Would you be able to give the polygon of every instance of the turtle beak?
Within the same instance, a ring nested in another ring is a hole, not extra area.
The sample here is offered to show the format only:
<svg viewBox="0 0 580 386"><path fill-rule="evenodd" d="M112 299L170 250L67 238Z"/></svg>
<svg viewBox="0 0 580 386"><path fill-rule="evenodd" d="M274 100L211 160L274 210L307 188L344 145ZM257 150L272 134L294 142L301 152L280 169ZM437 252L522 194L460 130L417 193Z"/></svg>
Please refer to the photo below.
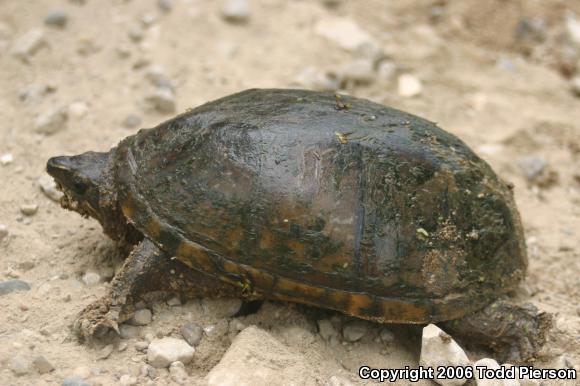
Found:
<svg viewBox="0 0 580 386"><path fill-rule="evenodd" d="M53 157L48 160L46 169L49 174L58 181L62 181L65 176L70 174L72 169L71 166L70 157L64 156L59 156L57 157Z"/></svg>

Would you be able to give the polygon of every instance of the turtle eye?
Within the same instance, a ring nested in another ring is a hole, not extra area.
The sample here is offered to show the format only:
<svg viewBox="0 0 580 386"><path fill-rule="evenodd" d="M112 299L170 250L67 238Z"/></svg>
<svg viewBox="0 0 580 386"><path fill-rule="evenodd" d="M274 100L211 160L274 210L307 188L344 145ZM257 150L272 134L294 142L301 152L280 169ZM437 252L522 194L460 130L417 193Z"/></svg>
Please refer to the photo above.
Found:
<svg viewBox="0 0 580 386"><path fill-rule="evenodd" d="M84 194L85 193L87 189L87 185L83 182L78 180L73 182L73 188L74 192L80 195Z"/></svg>

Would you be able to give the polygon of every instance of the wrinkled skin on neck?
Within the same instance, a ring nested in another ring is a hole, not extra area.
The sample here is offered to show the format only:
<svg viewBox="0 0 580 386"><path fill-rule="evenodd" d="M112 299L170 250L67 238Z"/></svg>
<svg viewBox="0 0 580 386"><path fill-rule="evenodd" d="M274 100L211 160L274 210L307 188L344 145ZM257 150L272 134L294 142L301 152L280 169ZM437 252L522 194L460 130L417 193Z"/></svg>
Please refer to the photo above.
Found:
<svg viewBox="0 0 580 386"><path fill-rule="evenodd" d="M60 203L63 208L77 212L83 216L95 218L102 226L105 233L112 239L117 242L122 249L130 249L143 237L126 220L117 201L117 196L115 188L115 177L112 154L114 149L107 153L89 152L74 156L62 156L50 158L47 164L47 172L54 178L58 188L64 193Z"/></svg>

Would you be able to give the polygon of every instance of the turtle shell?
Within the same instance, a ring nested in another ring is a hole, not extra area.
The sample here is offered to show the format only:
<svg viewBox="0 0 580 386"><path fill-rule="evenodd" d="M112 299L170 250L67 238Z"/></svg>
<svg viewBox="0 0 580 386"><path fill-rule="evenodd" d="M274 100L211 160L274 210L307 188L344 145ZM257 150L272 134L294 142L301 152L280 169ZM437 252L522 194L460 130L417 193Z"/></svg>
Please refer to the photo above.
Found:
<svg viewBox="0 0 580 386"><path fill-rule="evenodd" d="M521 225L510 189L463 142L424 119L362 99L333 94L299 90L251 89L197 107L152 129L142 130L121 142L115 152L119 196L123 212L130 222L168 253L194 269L239 286L247 297L278 299L314 305L381 322L418 323L455 319L480 308L515 286L523 278L527 263Z"/></svg>

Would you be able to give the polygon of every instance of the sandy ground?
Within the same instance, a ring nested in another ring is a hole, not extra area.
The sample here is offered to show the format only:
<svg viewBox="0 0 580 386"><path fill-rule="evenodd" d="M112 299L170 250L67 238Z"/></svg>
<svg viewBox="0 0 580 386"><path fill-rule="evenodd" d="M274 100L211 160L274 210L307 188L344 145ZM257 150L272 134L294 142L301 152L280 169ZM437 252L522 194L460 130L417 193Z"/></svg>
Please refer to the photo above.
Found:
<svg viewBox="0 0 580 386"><path fill-rule="evenodd" d="M207 329L191 363L186 366L188 384L204 384L208 371L218 363L241 327L253 324L270 333L290 355L293 366L280 365L279 384L365 384L355 373L361 364L382 367L417 366L420 344L401 333L389 345L376 339L380 326L369 326L367 335L355 344L329 344L318 334L315 321L303 311L287 304L267 303L257 314L234 321L229 315L236 302L203 300L173 307L158 301L146 305L153 310L153 323L140 328L140 337L117 342L115 350L105 359L99 359L101 347L81 345L71 336L70 326L77 312L104 293L118 260L112 243L101 232L97 223L63 210L40 191L37 181L49 156L107 149L138 128L124 128L123 121L133 113L143 121L137 127L150 127L174 115L149 109L143 99L155 90L153 83L172 83L178 112L230 93L252 87L318 87L299 76L309 70L336 73L360 56L321 34L320 25L340 17L360 26L386 55L382 70L344 83L345 92L400 108L427 118L463 139L491 164L501 177L514 183L516 199L525 225L530 261L529 276L521 292L540 308L555 314L555 326L535 366L560 368L580 365L580 160L580 99L572 94L566 77L574 73L568 56L560 56L564 21L570 6L580 15L580 6L564 1L423 1L387 2L379 0L345 2L332 8L319 1L253 0L248 23L236 24L223 20L219 1L174 0L170 12L162 11L155 0L128 1L0 0L0 155L11 154L14 160L0 166L0 223L6 226L9 234L0 241L0 281L18 278L30 284L31 290L0 296L0 385L55 385L76 374L93 385L138 384L174 384L166 369L144 377L145 355L136 348L136 342L159 335L179 335L180 325L193 320ZM524 18L542 17L546 39L515 39L518 24ZM21 36L36 28L42 29L44 44L20 58L13 51ZM67 112L68 119L49 134L39 133L38 116L60 108ZM519 164L529 155L547 160L544 178L529 182ZM27 362L42 354L55 368L43 375L30 366L19 377L14 370L14 357ZM399 94L397 75L408 72L423 83L419 94L408 98ZM42 23L52 9L64 9L69 21L63 29ZM87 272L97 272L103 280L98 285L86 286L80 278ZM39 205L34 215L21 214L22 205ZM269 345L249 342L268 356ZM467 351L473 361L485 353ZM163 80L151 75L160 66ZM44 87L45 92L30 90L33 85ZM547 381L546 385L575 383ZM273 347L272 355L282 355Z"/></svg>

